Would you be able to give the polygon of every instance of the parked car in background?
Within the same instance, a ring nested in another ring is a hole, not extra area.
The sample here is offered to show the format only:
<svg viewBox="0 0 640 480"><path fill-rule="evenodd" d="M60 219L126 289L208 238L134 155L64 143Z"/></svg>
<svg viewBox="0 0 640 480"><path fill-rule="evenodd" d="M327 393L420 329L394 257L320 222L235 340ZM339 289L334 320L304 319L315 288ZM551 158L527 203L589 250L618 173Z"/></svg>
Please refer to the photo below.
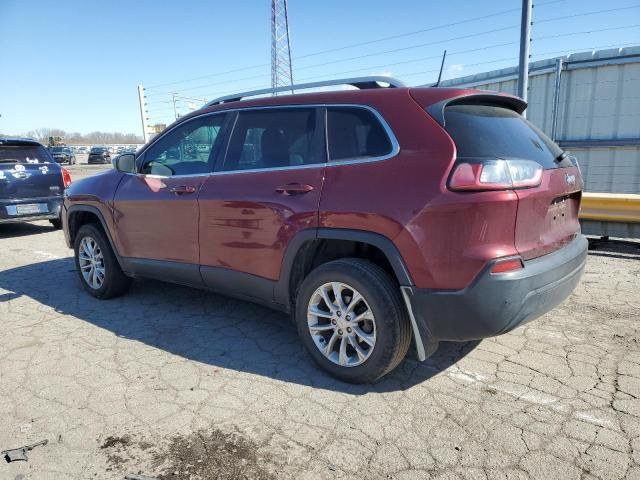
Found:
<svg viewBox="0 0 640 480"><path fill-rule="evenodd" d="M70 147L66 146L54 146L49 148L49 151L54 160L58 163L66 163L70 165L76 164L76 158L74 153Z"/></svg>
<svg viewBox="0 0 640 480"><path fill-rule="evenodd" d="M116 146L116 153L119 154L123 153L125 151L126 147L122 146L118 146L117 148Z"/></svg>
<svg viewBox="0 0 640 480"><path fill-rule="evenodd" d="M92 147L89 153L88 160L88 164L105 164L111 162L111 154L109 148L104 146L99 147Z"/></svg>
<svg viewBox="0 0 640 480"><path fill-rule="evenodd" d="M58 165L44 146L37 142L29 139L6 138L0 137L0 223L19 222L38 220L49 220L55 228L61 228L61 208L64 190L71 184L71 177L66 169Z"/></svg>
<svg viewBox="0 0 640 480"><path fill-rule="evenodd" d="M80 154L85 154L89 153L89 148L86 146L80 146L79 148L78 146L77 153Z"/></svg>
<svg viewBox="0 0 640 480"><path fill-rule="evenodd" d="M72 185L65 198L63 220L67 244L74 249L77 272L84 289L99 299L114 297L126 291L133 277L148 277L217 291L292 313L302 342L318 365L336 377L349 382L373 382L392 370L404 359L413 336L418 357L423 360L435 351L439 341L467 341L503 334L551 310L571 293L581 278L587 255L587 241L580 233L578 218L583 182L575 161L521 115L527 103L514 96L460 88L406 88L396 80L378 77L341 81L359 89L241 100L247 96L272 93L271 89L226 97L180 119L137 153L118 156L112 169Z"/></svg>

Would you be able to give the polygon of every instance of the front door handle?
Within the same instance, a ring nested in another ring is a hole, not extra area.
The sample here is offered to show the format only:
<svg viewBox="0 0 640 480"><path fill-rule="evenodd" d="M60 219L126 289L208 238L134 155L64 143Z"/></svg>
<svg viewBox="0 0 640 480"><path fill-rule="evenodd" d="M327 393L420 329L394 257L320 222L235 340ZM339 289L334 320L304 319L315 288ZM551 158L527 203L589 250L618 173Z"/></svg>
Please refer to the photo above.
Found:
<svg viewBox="0 0 640 480"><path fill-rule="evenodd" d="M307 193L313 190L315 188L312 186L307 184L291 183L289 184L283 185L276 188L276 192L286 195L293 195Z"/></svg>
<svg viewBox="0 0 640 480"><path fill-rule="evenodd" d="M180 186L171 187L170 192L176 194L176 195L189 194L193 193L197 190L194 186L186 185L178 185Z"/></svg>

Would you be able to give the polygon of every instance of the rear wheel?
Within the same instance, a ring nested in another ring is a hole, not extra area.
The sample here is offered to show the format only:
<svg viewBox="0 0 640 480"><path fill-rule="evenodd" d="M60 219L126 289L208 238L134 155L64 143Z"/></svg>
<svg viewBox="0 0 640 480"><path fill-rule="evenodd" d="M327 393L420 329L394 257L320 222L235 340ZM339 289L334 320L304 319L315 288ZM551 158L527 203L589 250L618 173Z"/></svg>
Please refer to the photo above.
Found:
<svg viewBox="0 0 640 480"><path fill-rule="evenodd" d="M298 332L305 346L318 365L332 375L342 380L354 383L365 383L374 382L395 368L404 358L409 348L411 337L410 323L397 286L386 272L371 262L361 259L349 258L326 263L312 271L303 282L297 297L295 316Z"/></svg>
<svg viewBox="0 0 640 480"><path fill-rule="evenodd" d="M76 270L85 289L96 298L103 299L113 298L126 292L132 280L123 273L111 247L102 230L94 224L86 224L81 227L76 235L74 246Z"/></svg>

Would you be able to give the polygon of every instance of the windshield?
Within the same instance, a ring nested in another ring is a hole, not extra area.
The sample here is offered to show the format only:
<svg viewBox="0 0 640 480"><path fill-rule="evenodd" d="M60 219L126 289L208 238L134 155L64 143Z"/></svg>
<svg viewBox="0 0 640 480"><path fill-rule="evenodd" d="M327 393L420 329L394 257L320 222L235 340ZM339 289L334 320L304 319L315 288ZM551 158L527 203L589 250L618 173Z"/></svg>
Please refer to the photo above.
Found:
<svg viewBox="0 0 640 480"><path fill-rule="evenodd" d="M0 163L6 163L10 162L21 163L48 163L50 158L45 148L40 145L0 145Z"/></svg>
<svg viewBox="0 0 640 480"><path fill-rule="evenodd" d="M67 149L63 147L52 147L50 151L53 153L63 153L67 151Z"/></svg>
<svg viewBox="0 0 640 480"><path fill-rule="evenodd" d="M107 151L107 148L103 147L96 147L91 149L91 153L102 153Z"/></svg>

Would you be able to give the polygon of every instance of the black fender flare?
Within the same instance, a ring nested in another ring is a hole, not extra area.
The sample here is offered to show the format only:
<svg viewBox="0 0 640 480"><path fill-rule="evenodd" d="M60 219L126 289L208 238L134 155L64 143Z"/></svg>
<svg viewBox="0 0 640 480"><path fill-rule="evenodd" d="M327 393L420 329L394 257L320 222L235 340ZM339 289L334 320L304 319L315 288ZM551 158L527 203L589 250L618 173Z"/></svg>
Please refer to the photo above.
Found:
<svg viewBox="0 0 640 480"><path fill-rule="evenodd" d="M390 238L377 233L354 229L332 228L319 228L302 230L288 243L283 259L280 277L274 288L274 298L277 303L290 307L289 294L290 280L296 256L305 243L312 240L322 240L320 239L354 241L372 245L380 249L386 257L392 268L400 286L414 286L409 272L399 251Z"/></svg>
<svg viewBox="0 0 640 480"><path fill-rule="evenodd" d="M122 270L124 270L124 264L121 258L111 235L111 233L103 216L101 211L96 207L89 205L71 205L67 211L67 225L70 225L69 221L73 213L82 212L88 212L94 214L98 219L105 233L116 258Z"/></svg>

